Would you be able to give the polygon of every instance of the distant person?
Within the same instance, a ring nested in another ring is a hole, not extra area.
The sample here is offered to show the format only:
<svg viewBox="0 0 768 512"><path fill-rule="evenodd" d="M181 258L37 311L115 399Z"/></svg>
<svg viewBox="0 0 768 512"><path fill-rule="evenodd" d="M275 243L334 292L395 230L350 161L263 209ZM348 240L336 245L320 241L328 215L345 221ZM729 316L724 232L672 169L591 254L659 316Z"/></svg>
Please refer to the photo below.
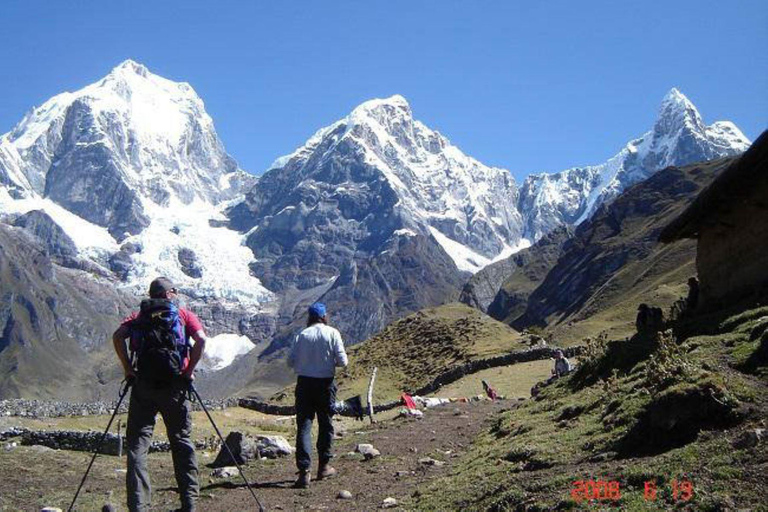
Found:
<svg viewBox="0 0 768 512"><path fill-rule="evenodd" d="M288 362L298 376L295 391L295 403L297 428L296 459L299 476L295 483L296 488L308 488L311 478L311 457L312 443L311 430L313 419L317 416L319 430L317 444L319 462L317 476L318 480L335 476L336 470L329 464L332 457L332 443L334 435L332 420L336 398L335 367L347 367L348 361L341 335L338 330L327 325L327 316L325 304L317 302L309 306L307 326L296 338L292 347Z"/></svg>
<svg viewBox="0 0 768 512"><path fill-rule="evenodd" d="M486 380L482 380L482 384L487 396L489 399L494 401L498 399L499 397L497 392Z"/></svg>
<svg viewBox="0 0 768 512"><path fill-rule="evenodd" d="M650 311L650 316L651 324L650 326L651 332L658 332L664 329L664 317L662 309L659 307L652 307Z"/></svg>
<svg viewBox="0 0 768 512"><path fill-rule="evenodd" d="M638 333L644 332L649 326L651 313L648 304L643 303L638 306L638 310L636 318L636 329Z"/></svg>
<svg viewBox="0 0 768 512"><path fill-rule="evenodd" d="M552 375L551 379L556 379L566 375L571 372L573 368L571 364L567 358L563 354L562 350L557 350L555 353L555 363L554 367L552 371Z"/></svg>
<svg viewBox="0 0 768 512"><path fill-rule="evenodd" d="M695 310L698 306L700 289L699 284L699 280L695 277L691 277L688 281L688 288L689 286L688 295L686 301L686 309L690 312Z"/></svg>
<svg viewBox="0 0 768 512"><path fill-rule="evenodd" d="M127 448L127 471L126 480L128 509L132 512L145 512L151 509L151 489L147 463L147 457L158 411L162 415L171 447L176 480L179 488L182 512L194 512L199 494L198 471L194 445L190 439L192 424L190 413L191 409L188 393L194 370L203 355L206 339L202 325L195 313L177 306L177 289L169 279L160 277L151 282L148 298L141 302L140 311L127 317L113 335L113 344L124 370L126 379L133 382L128 415L126 436ZM130 339L130 349L135 357L135 369L129 359L125 340ZM196 341L191 348L190 337Z"/></svg>

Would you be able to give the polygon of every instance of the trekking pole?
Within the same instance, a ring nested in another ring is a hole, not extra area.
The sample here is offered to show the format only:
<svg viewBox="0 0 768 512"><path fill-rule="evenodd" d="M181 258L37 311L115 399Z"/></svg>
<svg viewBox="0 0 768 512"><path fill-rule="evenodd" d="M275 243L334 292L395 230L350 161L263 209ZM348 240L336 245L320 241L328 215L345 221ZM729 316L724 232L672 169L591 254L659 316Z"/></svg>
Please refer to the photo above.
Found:
<svg viewBox="0 0 768 512"><path fill-rule="evenodd" d="M239 463L229 447L226 443L221 433L204 403L198 392L190 380L190 389L197 399L212 425L215 431L237 468L248 489L259 507L259 512L264 512L264 508L256 495L244 473Z"/></svg>
<svg viewBox="0 0 768 512"><path fill-rule="evenodd" d="M106 428L101 438L98 443L85 473L82 479L74 497L68 509L68 512L72 512L76 501L83 486L99 452L108 433L112 423L117 414L121 404L130 387L133 385L133 378L126 378L124 386L120 393L117 404Z"/></svg>

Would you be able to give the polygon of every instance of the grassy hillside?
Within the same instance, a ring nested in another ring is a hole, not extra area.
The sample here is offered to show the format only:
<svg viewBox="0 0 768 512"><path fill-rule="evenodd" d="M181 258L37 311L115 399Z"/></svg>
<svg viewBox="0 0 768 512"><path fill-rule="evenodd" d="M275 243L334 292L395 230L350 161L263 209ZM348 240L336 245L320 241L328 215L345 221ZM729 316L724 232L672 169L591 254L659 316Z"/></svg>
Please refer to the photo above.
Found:
<svg viewBox="0 0 768 512"><path fill-rule="evenodd" d="M506 353L512 350L522 348L519 334L508 326L494 320L477 310L461 304L455 303L420 311L389 325L378 334L364 342L349 349L350 365L338 374L339 396L346 397L353 394L364 394L373 367L379 367L375 391L378 401L397 398L403 390L414 389L427 384L440 374L467 361Z"/></svg>
<svg viewBox="0 0 768 512"><path fill-rule="evenodd" d="M565 244L562 255L543 281L529 297L526 312L511 323L519 329L533 325L545 326L561 344L577 343L582 338L603 332L614 338L631 335L638 305L643 302L666 309L678 298L685 295L687 279L695 274L695 242L688 240L669 245L660 243L657 238L662 229L685 209L701 190L733 162L735 157L678 168L667 168L627 190L612 203L599 209L590 220L579 226L573 238Z"/></svg>
<svg viewBox="0 0 768 512"><path fill-rule="evenodd" d="M92 278L86 271L60 266L38 242L22 230L0 223L0 344L0 398L26 398L95 399L111 394L114 386L121 377L112 354L112 366L102 367L111 349L109 341L117 319L127 313L130 296L106 280Z"/></svg>
<svg viewBox="0 0 768 512"><path fill-rule="evenodd" d="M636 336L627 341L592 343L579 371L544 389L539 398L498 416L473 445L470 456L463 458L449 476L425 486L416 508L424 510L560 510L609 506L626 510L655 510L679 507L689 510L759 509L768 502L765 474L768 467L768 441L764 438L753 447L738 440L754 435L756 428L764 428L768 404L768 306L754 307L741 311L736 309L716 316L693 319L677 327L688 334L643 338ZM573 493L576 481L618 481L620 497L585 502L580 492ZM657 501L645 501L646 482L657 484ZM690 482L693 497L686 503L681 482ZM672 485L678 485L677 500Z"/></svg>

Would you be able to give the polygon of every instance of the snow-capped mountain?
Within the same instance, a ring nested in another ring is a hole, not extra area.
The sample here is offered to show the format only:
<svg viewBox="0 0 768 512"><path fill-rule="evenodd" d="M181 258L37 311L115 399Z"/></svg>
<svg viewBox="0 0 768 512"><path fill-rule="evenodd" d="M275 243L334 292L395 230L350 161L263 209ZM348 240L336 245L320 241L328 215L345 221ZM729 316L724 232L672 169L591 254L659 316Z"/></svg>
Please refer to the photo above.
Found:
<svg viewBox="0 0 768 512"><path fill-rule="evenodd" d="M144 201L166 206L174 198L186 205L196 200L212 203L237 196L243 181L249 181L248 175L239 170L233 159L226 154L202 101L188 83L177 83L151 73L143 66L129 59L116 67L104 78L74 93L65 92L32 109L12 131L0 137L0 182L12 187L17 196L44 195L84 218L107 228L117 236L123 236L122 227L130 234L138 233L147 223Z"/></svg>
<svg viewBox="0 0 768 512"><path fill-rule="evenodd" d="M360 341L402 314L457 297L456 285L464 279L461 271L476 271L500 253L509 253L528 243L521 238L522 219L514 207L517 196L514 180L506 170L486 166L461 152L440 134L414 119L410 106L402 96L364 102L344 118L320 130L292 154L279 158L248 194L245 201L230 210L233 225L244 232L258 262L251 266L267 287L285 296L324 297L343 309L333 314L352 341Z"/></svg>
<svg viewBox="0 0 768 512"><path fill-rule="evenodd" d="M65 92L32 109L14 129L0 137L0 214L22 214L34 210L44 210L76 244L78 255L113 272L128 285L142 292L153 277L161 273L175 280L193 296L227 299L255 306L272 297L247 270L254 256L242 243L242 235L225 227L223 210L256 180L238 168L234 160L226 153L202 101L189 84L174 82L150 73L144 66L128 59L111 71L106 77L74 93Z"/></svg>
<svg viewBox="0 0 768 512"><path fill-rule="evenodd" d="M518 207L525 220L524 237L536 240L560 224L578 224L589 218L599 206L615 198L626 188L647 178L657 171L670 166L678 166L735 155L745 151L751 143L733 123L725 121L716 122L707 127L695 106L677 89L673 88L663 99L656 122L651 130L629 143L617 154L601 165L572 168L555 174L530 175L521 186Z"/></svg>
<svg viewBox="0 0 768 512"><path fill-rule="evenodd" d="M517 192L514 180L507 170L486 166L465 154L440 134L414 119L410 106L403 96L396 95L389 98L367 101L356 108L346 117L320 130L292 154L279 158L249 197L248 208L254 217L268 218L271 224L304 217L301 208L318 208L318 198L325 197L331 201L343 201L377 216L369 222L351 210L348 216L367 224L371 232L386 238L396 231L433 235L461 270L476 271L500 254L508 254L529 244L522 237L522 218L515 208Z"/></svg>

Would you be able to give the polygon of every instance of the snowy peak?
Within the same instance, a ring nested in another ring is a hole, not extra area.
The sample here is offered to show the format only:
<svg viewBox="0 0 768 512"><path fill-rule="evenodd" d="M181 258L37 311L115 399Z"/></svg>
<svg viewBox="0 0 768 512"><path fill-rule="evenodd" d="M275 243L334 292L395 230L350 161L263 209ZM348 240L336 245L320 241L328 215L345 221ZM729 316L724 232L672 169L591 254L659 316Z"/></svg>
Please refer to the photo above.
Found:
<svg viewBox="0 0 768 512"><path fill-rule="evenodd" d="M16 194L48 196L79 215L88 207L92 189L108 178L119 185L110 189L112 196L135 204L121 206L122 213L133 209L132 220L123 220L134 225L130 233L141 228L140 212L144 207L136 201L149 201L156 204L168 204L175 198L185 205L197 200L213 204L240 195L242 184L250 182L225 151L202 101L189 84L172 81L151 73L146 67L129 59L116 67L102 79L75 92L60 93L29 113L12 131L0 138L0 183L16 189ZM87 219L109 228L120 215L92 215Z"/></svg>
<svg viewBox="0 0 768 512"><path fill-rule="evenodd" d="M109 75L126 73L130 73L138 75L142 77L146 77L150 74L147 67L131 59L127 59L113 69Z"/></svg>
<svg viewBox="0 0 768 512"><path fill-rule="evenodd" d="M160 77L135 61L127 60L110 71L104 78L77 91L61 93L30 112L12 131L0 137L0 217L42 209L74 241L78 256L98 266L105 275L110 271L127 286L143 290L157 274L170 277L181 287L193 290L200 297L213 297L255 309L273 297L248 270L254 255L243 243L243 235L225 227L224 208L256 180L240 170L225 151L202 101L189 84Z"/></svg>
<svg viewBox="0 0 768 512"><path fill-rule="evenodd" d="M272 201L266 195L273 182L279 182L284 198L288 189L318 182L333 185L338 195L340 183L345 183L345 189L359 191L361 186L369 187L375 181L384 180L395 197L393 212L401 218L403 228L415 229L428 237L435 229L443 235L436 237L451 255L457 254L454 248L461 246L485 259L489 260L521 243L521 219L514 207L516 200L516 185L510 173L503 169L489 167L466 155L442 135L414 119L411 107L404 97L395 95L388 98L367 101L358 106L346 117L319 131L294 153L278 159L267 177L262 182L265 195L252 203L261 205ZM290 205L278 200L273 208L277 212ZM463 269L465 257L453 258ZM346 187L347 182L358 183L353 187Z"/></svg>
<svg viewBox="0 0 768 512"><path fill-rule="evenodd" d="M138 138L161 140L173 146L177 146L185 135L189 135L196 126L212 129L212 120L205 111L203 102L189 84L174 82L149 72L146 67L129 59L116 67L102 80L81 90L78 96L87 98L102 111L120 112L124 114L133 135Z"/></svg>
<svg viewBox="0 0 768 512"><path fill-rule="evenodd" d="M622 150L602 164L574 168L554 174L529 175L522 187L518 207L525 218L525 237L536 240L561 224L578 224L589 218L599 206L612 200L628 187L645 179L665 167L678 166L739 154L749 147L750 142L732 122L717 122L707 126L693 103L679 89L673 88L666 94L661 103L657 118L651 130L626 144Z"/></svg>
<svg viewBox="0 0 768 512"><path fill-rule="evenodd" d="M374 99L367 101L356 107L346 119L346 125L352 127L359 125L374 123L386 128L390 131L394 129L397 123L413 124L413 117L411 107L405 98L400 95L395 95L384 99Z"/></svg>
<svg viewBox="0 0 768 512"><path fill-rule="evenodd" d="M653 131L655 137L660 137L679 134L680 130L686 130L698 132L703 132L706 127L697 109L689 99L676 88L672 88L664 97L660 106L658 116L654 126Z"/></svg>

